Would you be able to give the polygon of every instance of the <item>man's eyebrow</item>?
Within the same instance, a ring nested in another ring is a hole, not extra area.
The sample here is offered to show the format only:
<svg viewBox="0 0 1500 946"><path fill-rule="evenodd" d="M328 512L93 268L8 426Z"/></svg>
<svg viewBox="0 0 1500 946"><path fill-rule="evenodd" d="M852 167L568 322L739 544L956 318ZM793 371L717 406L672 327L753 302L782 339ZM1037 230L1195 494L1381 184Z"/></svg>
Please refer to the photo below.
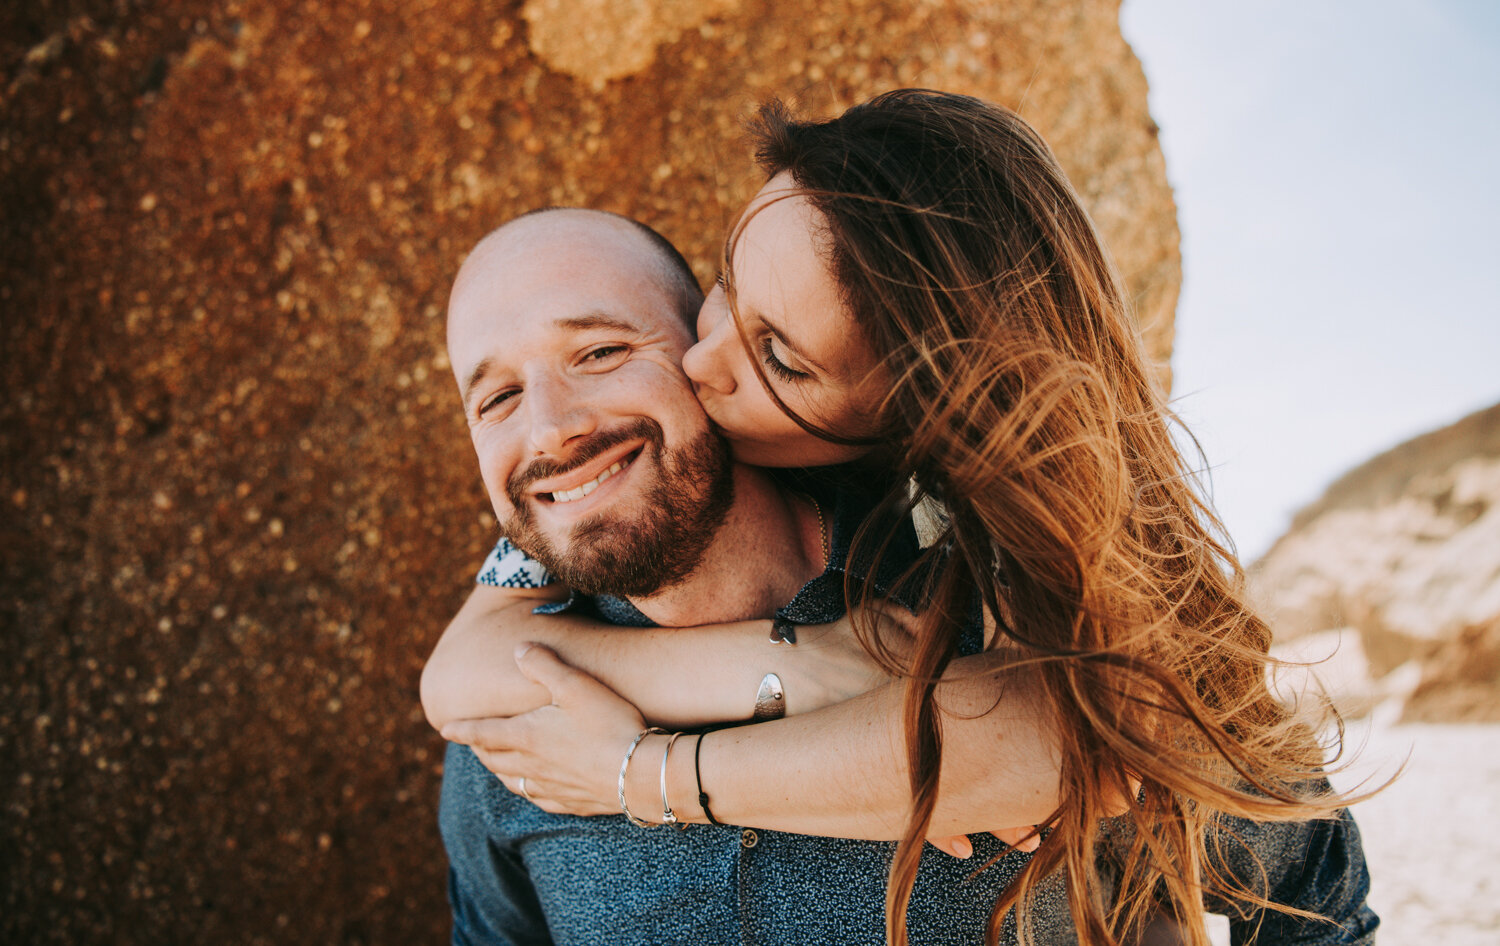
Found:
<svg viewBox="0 0 1500 946"><path fill-rule="evenodd" d="M480 384L488 373L489 374L494 364L491 358L486 357L480 360L470 373L464 386L463 395L463 402L467 409L474 391Z"/></svg>
<svg viewBox="0 0 1500 946"><path fill-rule="evenodd" d="M634 333L639 333L643 330L640 326L603 313L590 313L583 315L558 319L555 324L559 327L571 330L607 329Z"/></svg>
<svg viewBox="0 0 1500 946"><path fill-rule="evenodd" d="M553 325L564 330L573 331L581 331L597 329L605 329L636 334L643 332L641 326L600 312L581 315L557 319ZM467 406L475 390L495 366L494 359L487 357L480 360L473 368L464 384L462 397L463 403Z"/></svg>

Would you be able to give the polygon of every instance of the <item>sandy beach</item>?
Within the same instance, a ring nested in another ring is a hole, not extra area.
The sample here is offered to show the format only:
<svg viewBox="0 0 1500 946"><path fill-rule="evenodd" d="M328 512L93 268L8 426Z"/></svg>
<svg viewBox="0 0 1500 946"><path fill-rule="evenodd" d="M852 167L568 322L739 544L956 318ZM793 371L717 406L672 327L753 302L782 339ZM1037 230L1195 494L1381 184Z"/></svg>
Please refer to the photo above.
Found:
<svg viewBox="0 0 1500 946"><path fill-rule="evenodd" d="M1446 946L1493 946L1500 938L1500 881L1495 870L1500 854L1500 725L1387 725L1378 720L1350 724L1351 739L1368 738L1353 768L1335 781L1341 789L1351 787L1363 773L1392 770L1410 752L1406 770L1396 782L1380 794L1356 807L1372 872L1372 905L1383 920L1379 939L1384 945L1439 944Z"/></svg>
<svg viewBox="0 0 1500 946"><path fill-rule="evenodd" d="M1491 946L1500 941L1500 881L1495 870L1500 855L1500 725L1393 725L1377 713L1375 718L1350 722L1348 745L1358 750L1352 766L1332 779L1341 790L1355 787L1363 777L1386 778L1410 756L1403 774L1390 787L1355 808L1372 874L1371 904L1382 920L1377 940L1383 946ZM1215 946L1229 946L1227 921L1211 918L1210 930Z"/></svg>

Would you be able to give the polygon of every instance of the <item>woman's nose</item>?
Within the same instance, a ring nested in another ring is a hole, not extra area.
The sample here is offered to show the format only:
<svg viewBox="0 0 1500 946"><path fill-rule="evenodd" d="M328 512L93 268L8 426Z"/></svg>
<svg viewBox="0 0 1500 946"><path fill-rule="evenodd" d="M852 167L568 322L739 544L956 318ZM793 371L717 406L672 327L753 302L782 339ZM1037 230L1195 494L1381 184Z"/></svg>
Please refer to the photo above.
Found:
<svg viewBox="0 0 1500 946"><path fill-rule="evenodd" d="M701 307L697 325L700 340L684 354L682 365L685 373L695 383L725 394L731 393L737 388L732 367L735 352L743 354L739 337L728 309L722 289L714 288Z"/></svg>

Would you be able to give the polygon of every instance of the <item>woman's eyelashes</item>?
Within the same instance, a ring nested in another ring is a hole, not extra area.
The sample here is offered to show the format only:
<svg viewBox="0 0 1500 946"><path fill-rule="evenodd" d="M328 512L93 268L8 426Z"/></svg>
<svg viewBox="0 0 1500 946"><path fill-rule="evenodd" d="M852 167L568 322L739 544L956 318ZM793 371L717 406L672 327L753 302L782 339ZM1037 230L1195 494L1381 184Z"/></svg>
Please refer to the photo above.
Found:
<svg viewBox="0 0 1500 946"><path fill-rule="evenodd" d="M767 370L783 381L792 382L809 379L811 374L792 367L782 358L775 353L775 336L766 333L761 339L759 344L763 363ZM727 270L722 268L716 274L715 283L718 288L727 293Z"/></svg>
<svg viewBox="0 0 1500 946"><path fill-rule="evenodd" d="M761 351L763 363L768 370L782 380L792 382L803 380L809 377L807 373L793 368L788 365L775 353L773 336L767 335L761 339Z"/></svg>

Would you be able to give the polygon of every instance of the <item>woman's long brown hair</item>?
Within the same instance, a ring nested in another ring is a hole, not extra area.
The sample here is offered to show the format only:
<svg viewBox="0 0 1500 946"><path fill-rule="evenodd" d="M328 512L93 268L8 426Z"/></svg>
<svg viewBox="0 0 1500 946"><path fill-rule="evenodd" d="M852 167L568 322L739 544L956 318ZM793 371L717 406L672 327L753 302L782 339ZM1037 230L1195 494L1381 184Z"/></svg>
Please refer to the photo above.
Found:
<svg viewBox="0 0 1500 946"><path fill-rule="evenodd" d="M1245 603L1243 572L1169 430L1174 420L1146 365L1123 286L1091 222L1046 143L1015 113L971 97L920 90L884 94L829 121L798 121L778 102L763 107L752 127L759 163L770 176L786 170L823 217L825 255L846 304L891 381L869 437L894 447L894 462L947 511L948 523L926 560L909 572L927 601L907 649L886 647L864 620L857 622L866 645L905 677L904 729L913 796L911 819L893 858L887 901L888 938L906 943L906 911L938 793L943 725L934 694L965 626L981 605L999 630L991 643L1034 674L1056 727L1061 765L1060 801L1044 844L993 910L991 941L1012 909L1026 938L1028 896L1047 875L1063 867L1080 942L1111 945L1135 937L1154 909L1179 918L1195 946L1207 946L1201 921L1205 891L1256 909L1269 905L1263 893L1221 877L1216 845L1234 843L1220 819L1291 820L1331 816L1346 800L1331 794L1317 772L1327 752L1267 689L1269 630ZM883 530L874 516L855 543L878 559ZM903 482L882 507L900 514L914 502ZM817 431L847 443L849 432ZM850 584L853 610L863 588Z"/></svg>

